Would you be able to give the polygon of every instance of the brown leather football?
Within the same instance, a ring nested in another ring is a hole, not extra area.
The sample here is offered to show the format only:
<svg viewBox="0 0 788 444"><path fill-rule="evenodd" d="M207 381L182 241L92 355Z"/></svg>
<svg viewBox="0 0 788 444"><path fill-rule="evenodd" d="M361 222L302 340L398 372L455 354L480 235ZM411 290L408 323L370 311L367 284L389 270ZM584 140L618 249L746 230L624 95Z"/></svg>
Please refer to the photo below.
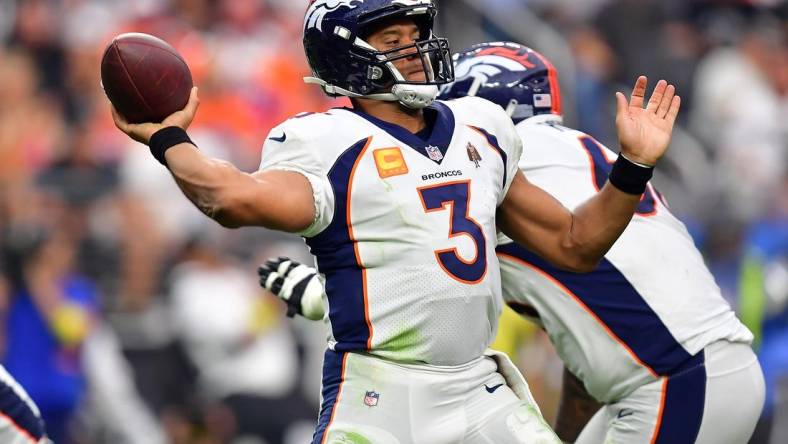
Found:
<svg viewBox="0 0 788 444"><path fill-rule="evenodd" d="M141 33L127 33L115 37L105 50L101 64L101 79L105 93L114 106L128 121L133 123L152 122L160 122L169 115L184 108L188 101L193 84L190 71L185 61L171 45L156 37Z"/></svg>

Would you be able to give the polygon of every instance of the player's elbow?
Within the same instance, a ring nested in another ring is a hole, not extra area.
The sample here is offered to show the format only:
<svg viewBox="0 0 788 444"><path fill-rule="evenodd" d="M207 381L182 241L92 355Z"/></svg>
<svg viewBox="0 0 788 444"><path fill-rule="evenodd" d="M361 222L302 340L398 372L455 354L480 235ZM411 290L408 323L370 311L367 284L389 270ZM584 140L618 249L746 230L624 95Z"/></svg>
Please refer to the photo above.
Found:
<svg viewBox="0 0 788 444"><path fill-rule="evenodd" d="M223 227L232 229L240 227L244 225L237 219L231 206L223 201L217 199L215 204L207 206L200 206L201 211Z"/></svg>
<svg viewBox="0 0 788 444"><path fill-rule="evenodd" d="M224 214L220 213L213 217L216 222L220 224L222 227L230 229L236 229L245 225L239 221L231 216Z"/></svg>
<svg viewBox="0 0 788 444"><path fill-rule="evenodd" d="M249 205L244 201L243 194L231 188L228 188L218 193L213 205L208 214L211 218L225 228L234 229L251 224L247 215Z"/></svg>
<svg viewBox="0 0 788 444"><path fill-rule="evenodd" d="M238 192L243 188L238 186L231 175L220 176L211 182L216 185L208 186L204 186L202 192L196 194L193 200L195 204L201 212L226 228L237 228L244 225L239 215L243 204L241 194L243 194Z"/></svg>
<svg viewBox="0 0 788 444"><path fill-rule="evenodd" d="M576 254L570 254L568 256L552 261L555 266L566 271L577 273L588 273L594 271L599 264L599 260L595 260L587 258L584 258Z"/></svg>
<svg viewBox="0 0 788 444"><path fill-rule="evenodd" d="M598 266L600 261L592 259L585 258L577 256L567 261L560 267L568 271L576 273L588 273L594 271Z"/></svg>
<svg viewBox="0 0 788 444"><path fill-rule="evenodd" d="M578 273L587 273L595 270L598 266L603 256L594 251L589 247L577 244L576 242L564 244L562 251L563 253L559 260L555 261L555 265L567 271Z"/></svg>

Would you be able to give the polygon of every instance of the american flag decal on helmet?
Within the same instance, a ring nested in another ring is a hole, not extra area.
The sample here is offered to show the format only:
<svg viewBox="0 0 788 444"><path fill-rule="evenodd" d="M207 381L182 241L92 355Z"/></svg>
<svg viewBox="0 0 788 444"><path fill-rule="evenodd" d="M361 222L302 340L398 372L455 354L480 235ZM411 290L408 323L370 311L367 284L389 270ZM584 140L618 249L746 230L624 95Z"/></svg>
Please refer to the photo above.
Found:
<svg viewBox="0 0 788 444"><path fill-rule="evenodd" d="M547 108L552 107L552 98L550 94L533 94L533 102L534 107L538 107Z"/></svg>

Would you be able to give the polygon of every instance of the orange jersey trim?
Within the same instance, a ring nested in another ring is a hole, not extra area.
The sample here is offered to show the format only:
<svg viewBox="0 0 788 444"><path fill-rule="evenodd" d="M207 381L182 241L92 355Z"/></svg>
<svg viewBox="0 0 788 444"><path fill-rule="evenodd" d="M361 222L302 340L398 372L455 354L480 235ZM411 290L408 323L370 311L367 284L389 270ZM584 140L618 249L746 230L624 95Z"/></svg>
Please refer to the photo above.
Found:
<svg viewBox="0 0 788 444"><path fill-rule="evenodd" d="M662 387L661 392L661 397L659 409L657 416L657 420L650 444L655 444L658 438L663 416L666 399L667 388L669 383L669 377L663 377Z"/></svg>
<svg viewBox="0 0 788 444"><path fill-rule="evenodd" d="M355 259L357 264L361 270L362 276L363 298L365 316L365 320L368 328L369 334L366 346L369 351L372 347L372 342L374 330L370 319L366 268L363 265L361 259L357 241L355 237L352 223L351 214L352 197L353 183L356 172L361 160L369 147L373 138L370 136L367 140L366 144L359 154L351 170L348 182L346 210L346 218L349 238L353 243L354 247Z"/></svg>

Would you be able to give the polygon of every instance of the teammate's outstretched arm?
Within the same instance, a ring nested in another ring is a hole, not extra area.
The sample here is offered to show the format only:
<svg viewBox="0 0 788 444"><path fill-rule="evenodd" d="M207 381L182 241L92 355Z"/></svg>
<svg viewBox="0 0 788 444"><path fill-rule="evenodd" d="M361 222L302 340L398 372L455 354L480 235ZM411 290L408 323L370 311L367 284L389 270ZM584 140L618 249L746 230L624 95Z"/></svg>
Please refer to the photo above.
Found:
<svg viewBox="0 0 788 444"><path fill-rule="evenodd" d="M306 229L314 220L314 204L311 186L306 178L299 173L284 171L269 171L250 174L240 171L230 163L205 156L191 143L184 141L168 148L162 154L170 171L184 194L204 213L224 226L232 228L243 226L260 226L288 232L297 232ZM112 114L116 126L136 141L149 145L154 134L167 127L175 127L185 130L192 122L199 104L197 88L193 88L187 107L166 118L161 124L155 123L130 124L113 107ZM160 134L156 137L185 137L185 133L179 135L177 130L168 136Z"/></svg>
<svg viewBox="0 0 788 444"><path fill-rule="evenodd" d="M636 82L629 102L622 93L617 93L617 111L616 122L622 155L614 165L608 182L599 193L571 212L546 192L528 182L521 173L515 177L506 197L498 211L497 224L505 234L560 267L574 271L587 272L594 268L627 226L636 208L656 162L667 150L676 118L680 108L680 99L675 93L675 87L662 80L658 82L646 107L643 107L647 81L642 75Z"/></svg>

